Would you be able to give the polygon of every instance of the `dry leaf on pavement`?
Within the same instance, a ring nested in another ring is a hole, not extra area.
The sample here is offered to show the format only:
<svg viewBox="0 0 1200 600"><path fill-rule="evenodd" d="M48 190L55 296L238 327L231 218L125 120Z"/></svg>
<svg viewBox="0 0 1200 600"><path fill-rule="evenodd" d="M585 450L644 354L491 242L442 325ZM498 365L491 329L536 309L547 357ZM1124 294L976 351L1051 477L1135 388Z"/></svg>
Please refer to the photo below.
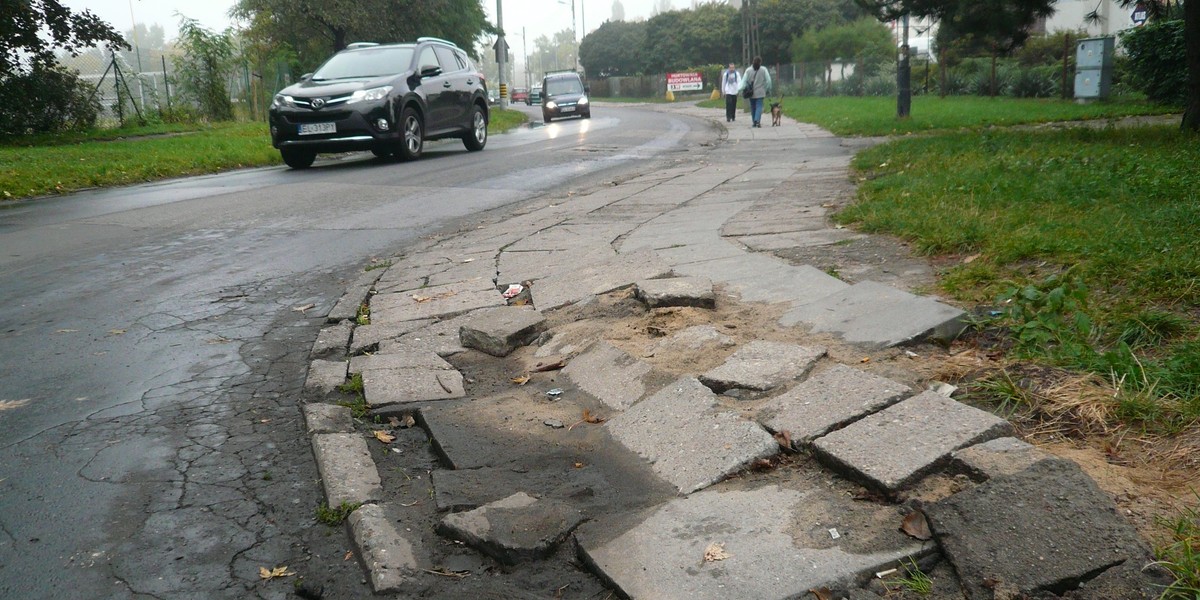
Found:
<svg viewBox="0 0 1200 600"><path fill-rule="evenodd" d="M410 428L415 424L415 420L411 414L405 415L403 419L393 416L389 416L389 426L395 429L405 429Z"/></svg>
<svg viewBox="0 0 1200 600"><path fill-rule="evenodd" d="M916 539L924 541L931 539L932 534L927 521L923 513L919 510L915 510L905 516L902 522L901 531Z"/></svg>
<svg viewBox="0 0 1200 600"><path fill-rule="evenodd" d="M261 579L268 580L295 575L296 573L292 571L286 566L280 566L272 569L268 569L264 567L260 567L259 574Z"/></svg>
<svg viewBox="0 0 1200 600"><path fill-rule="evenodd" d="M723 543L710 543L704 552L704 562L712 562L724 560L731 557L731 555L725 551Z"/></svg>
<svg viewBox="0 0 1200 600"><path fill-rule="evenodd" d="M394 442L396 438L388 432L380 430L374 430L373 433L374 437L383 443L388 444Z"/></svg>
<svg viewBox="0 0 1200 600"><path fill-rule="evenodd" d="M510 379L511 382L519 386L524 385L530 380L530 375L523 375L516 377Z"/></svg>
<svg viewBox="0 0 1200 600"><path fill-rule="evenodd" d="M807 591L811 594L818 600L833 600L833 596L831 591L826 587L822 587L820 588L813 588Z"/></svg>

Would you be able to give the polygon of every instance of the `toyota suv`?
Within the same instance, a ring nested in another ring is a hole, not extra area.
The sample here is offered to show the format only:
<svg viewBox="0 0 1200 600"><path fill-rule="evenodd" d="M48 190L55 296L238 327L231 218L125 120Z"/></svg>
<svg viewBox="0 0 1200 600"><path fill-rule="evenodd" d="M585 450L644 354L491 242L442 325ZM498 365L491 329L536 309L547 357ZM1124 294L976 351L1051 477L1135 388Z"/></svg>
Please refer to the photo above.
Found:
<svg viewBox="0 0 1200 600"><path fill-rule="evenodd" d="M586 119L590 118L590 103L587 95L588 89L576 71L549 73L544 77L542 87L542 110L544 122L549 123L555 118L578 115L582 118Z"/></svg>
<svg viewBox="0 0 1200 600"><path fill-rule="evenodd" d="M447 138L461 138L468 150L479 151L486 145L489 116L486 81L465 52L449 41L422 37L414 43L392 44L355 43L328 59L317 70L275 95L269 114L272 143L288 166L296 170L310 167L318 153L368 150L380 157L395 154L408 161L420 157L426 141Z"/></svg>

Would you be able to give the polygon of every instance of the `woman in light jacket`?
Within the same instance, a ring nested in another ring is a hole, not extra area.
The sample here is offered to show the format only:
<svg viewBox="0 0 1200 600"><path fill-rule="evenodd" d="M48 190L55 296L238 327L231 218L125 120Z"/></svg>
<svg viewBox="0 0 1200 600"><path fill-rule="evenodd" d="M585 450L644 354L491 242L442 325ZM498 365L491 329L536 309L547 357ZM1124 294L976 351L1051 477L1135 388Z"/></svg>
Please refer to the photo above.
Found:
<svg viewBox="0 0 1200 600"><path fill-rule="evenodd" d="M739 91L747 89L751 90L750 98L752 118L752 127L761 127L761 121L764 99L771 93L772 85L772 80L767 68L763 66L761 57L757 56L753 58L753 64L745 71Z"/></svg>
<svg viewBox="0 0 1200 600"><path fill-rule="evenodd" d="M731 122L735 120L737 111L738 97L742 80L740 75L736 70L734 63L730 62L726 70L722 71L720 78L722 92L725 98L726 104L726 112L727 122Z"/></svg>

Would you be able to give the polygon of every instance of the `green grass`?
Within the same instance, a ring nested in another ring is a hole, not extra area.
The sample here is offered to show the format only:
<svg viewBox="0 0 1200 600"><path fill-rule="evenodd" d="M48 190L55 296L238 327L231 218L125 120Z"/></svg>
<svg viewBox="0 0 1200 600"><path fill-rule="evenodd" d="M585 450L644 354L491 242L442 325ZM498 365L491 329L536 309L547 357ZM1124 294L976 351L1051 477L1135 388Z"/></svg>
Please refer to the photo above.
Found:
<svg viewBox="0 0 1200 600"><path fill-rule="evenodd" d="M1193 600L1200 597L1200 509L1184 507L1174 519L1160 519L1159 525L1170 532L1170 539L1167 544L1156 549L1157 564L1170 572L1175 580L1160 596L1164 599Z"/></svg>
<svg viewBox="0 0 1200 600"><path fill-rule="evenodd" d="M901 120L896 118L896 99L892 97L789 97L784 100L784 114L799 121L816 124L840 136L880 136L932 131L1042 123L1058 121L1103 119L1139 115L1165 114L1178 110L1138 100L1117 100L1080 105L1071 101L1040 99L993 98L969 96L915 96L912 100L911 117ZM702 102L703 107L724 108L724 100Z"/></svg>
<svg viewBox="0 0 1200 600"><path fill-rule="evenodd" d="M348 515L362 505L358 503L343 502L339 506L330 508L327 504L323 503L318 506L316 510L316 517L319 522L328 526L333 527L343 524Z"/></svg>
<svg viewBox="0 0 1200 600"><path fill-rule="evenodd" d="M189 125L169 124L65 134L54 136L32 136L0 140L0 201L75 191L88 188L124 185L184 176L213 173L241 168L281 164L279 153L271 145L266 124L254 122L231 122L208 125ZM527 118L520 111L492 110L488 133L500 133L521 125Z"/></svg>
<svg viewBox="0 0 1200 600"><path fill-rule="evenodd" d="M1165 409L1154 419L1174 430L1200 419L1200 314L1193 309L1200 301L1200 235L1200 138L1169 127L965 132L907 138L866 150L855 157L854 166L862 178L858 201L835 217L842 223L853 223L867 231L892 233L910 240L917 251L929 255L980 255L945 271L940 284L948 293L968 303L988 303L1003 295L1006 322L1012 329L1020 354L1125 382L1132 399L1149 390ZM1134 401L1127 414L1154 412Z"/></svg>

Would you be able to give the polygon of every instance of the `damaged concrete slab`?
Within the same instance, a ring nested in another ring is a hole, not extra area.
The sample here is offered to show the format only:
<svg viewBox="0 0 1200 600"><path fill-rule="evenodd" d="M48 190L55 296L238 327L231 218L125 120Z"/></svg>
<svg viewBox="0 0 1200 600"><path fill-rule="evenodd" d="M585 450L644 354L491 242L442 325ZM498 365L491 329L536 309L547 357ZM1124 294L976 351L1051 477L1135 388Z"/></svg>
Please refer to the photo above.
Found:
<svg viewBox="0 0 1200 600"><path fill-rule="evenodd" d="M906 385L841 364L837 364L811 377L791 390L768 400L759 410L758 419L772 432L788 431L792 443L806 445L814 439L867 415L877 412L898 401L912 391Z"/></svg>
<svg viewBox="0 0 1200 600"><path fill-rule="evenodd" d="M725 363L701 375L699 380L718 393L733 389L745 389L759 391L769 390L804 376L827 351L822 346L804 346L793 344L755 340L738 349Z"/></svg>

